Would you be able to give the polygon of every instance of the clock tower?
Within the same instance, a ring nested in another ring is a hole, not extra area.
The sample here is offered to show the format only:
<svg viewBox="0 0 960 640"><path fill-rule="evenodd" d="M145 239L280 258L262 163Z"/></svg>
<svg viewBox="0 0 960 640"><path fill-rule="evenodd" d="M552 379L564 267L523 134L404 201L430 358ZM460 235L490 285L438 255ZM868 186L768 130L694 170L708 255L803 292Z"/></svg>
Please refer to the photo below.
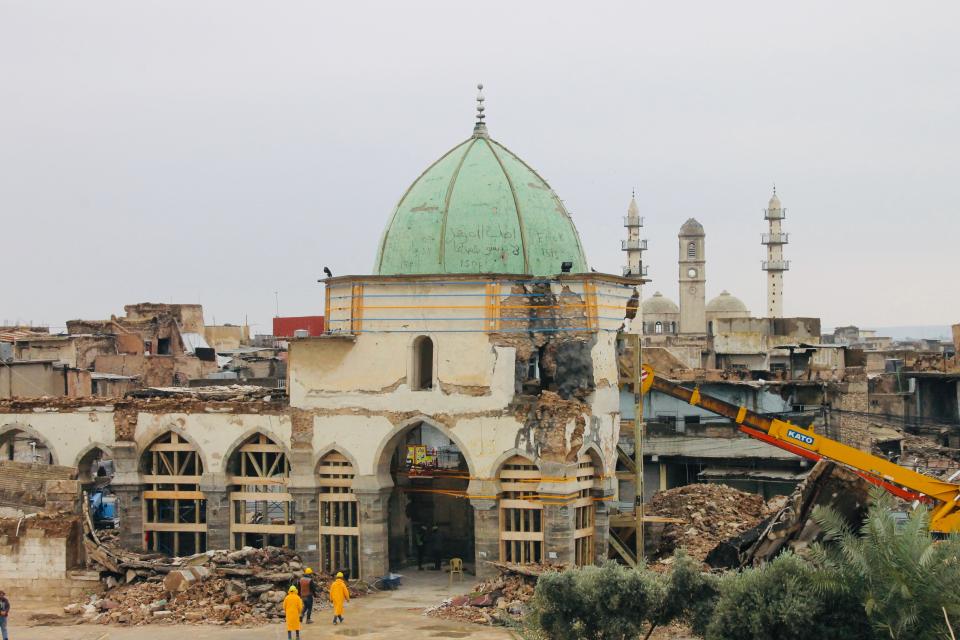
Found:
<svg viewBox="0 0 960 640"><path fill-rule="evenodd" d="M684 223L679 232L679 290L680 312L680 334L706 334L705 271L705 235L703 227L699 222L692 218Z"/></svg>

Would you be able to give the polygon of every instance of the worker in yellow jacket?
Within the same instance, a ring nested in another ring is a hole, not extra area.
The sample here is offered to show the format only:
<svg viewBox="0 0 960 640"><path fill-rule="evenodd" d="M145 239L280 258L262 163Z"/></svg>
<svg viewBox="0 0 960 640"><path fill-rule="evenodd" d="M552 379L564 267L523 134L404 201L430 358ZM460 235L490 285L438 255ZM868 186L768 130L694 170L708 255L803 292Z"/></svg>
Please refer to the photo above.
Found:
<svg viewBox="0 0 960 640"><path fill-rule="evenodd" d="M334 609L334 613L333 624L343 623L343 612L344 602L350 599L349 589L344 581L342 572L337 572L335 581L330 585L329 597Z"/></svg>
<svg viewBox="0 0 960 640"><path fill-rule="evenodd" d="M285 615L287 634L288 640L292 640L292 636L291 632L296 631L296 640L300 639L301 624L300 619L304 605L302 600L298 594L297 586L290 586L288 590L288 594L283 601L283 608Z"/></svg>

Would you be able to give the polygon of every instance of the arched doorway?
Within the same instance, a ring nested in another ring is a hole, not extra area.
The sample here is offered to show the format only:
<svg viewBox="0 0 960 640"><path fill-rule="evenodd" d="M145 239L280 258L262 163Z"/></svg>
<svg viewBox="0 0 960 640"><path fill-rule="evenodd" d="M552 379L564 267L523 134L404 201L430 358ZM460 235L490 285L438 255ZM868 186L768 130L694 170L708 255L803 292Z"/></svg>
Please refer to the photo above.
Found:
<svg viewBox="0 0 960 640"><path fill-rule="evenodd" d="M108 486L113 478L115 471L112 455L109 450L97 446L93 446L80 456L77 463L78 479L83 489L87 492Z"/></svg>
<svg viewBox="0 0 960 640"><path fill-rule="evenodd" d="M544 538L543 505L537 498L541 475L539 468L534 462L521 456L514 456L503 463L498 474L500 494L498 502L500 522L500 560L504 562L523 563L543 562L544 557Z"/></svg>
<svg viewBox="0 0 960 640"><path fill-rule="evenodd" d="M295 506L293 497L288 491L290 465L284 449L265 435L256 433L235 449L228 462L231 544L235 550L247 546L259 548L270 546L295 548Z"/></svg>
<svg viewBox="0 0 960 640"><path fill-rule="evenodd" d="M331 451L322 457L316 469L318 490L320 558L321 569L331 575L341 570L348 578L356 578L360 576L359 553L359 513L357 500L351 488L355 472L352 464L347 457L337 451Z"/></svg>
<svg viewBox="0 0 960 640"><path fill-rule="evenodd" d="M168 432L156 439L145 451L141 459L144 545L147 550L174 556L192 555L206 550L207 531L206 496L199 488L203 471L203 463L195 447L175 432Z"/></svg>
<svg viewBox="0 0 960 640"><path fill-rule="evenodd" d="M0 437L0 460L4 460L37 464L55 464L55 459L52 451L47 442L29 431L15 427L5 429Z"/></svg>
<svg viewBox="0 0 960 640"><path fill-rule="evenodd" d="M425 422L416 422L392 439L384 454L389 457L380 464L388 464L394 485L389 502L389 564L391 569L400 569L416 565L421 554L424 568L433 567L438 556L443 562L455 557L469 564L474 557L474 524L473 509L466 495L471 475L465 456L457 444L439 428Z"/></svg>

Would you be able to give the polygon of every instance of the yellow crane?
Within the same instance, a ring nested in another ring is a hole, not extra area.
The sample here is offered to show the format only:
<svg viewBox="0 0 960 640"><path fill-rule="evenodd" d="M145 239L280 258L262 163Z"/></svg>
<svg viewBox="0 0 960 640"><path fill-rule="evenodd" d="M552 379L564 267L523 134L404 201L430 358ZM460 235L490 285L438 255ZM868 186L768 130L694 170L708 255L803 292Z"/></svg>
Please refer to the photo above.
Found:
<svg viewBox="0 0 960 640"><path fill-rule="evenodd" d="M943 533L960 532L960 485L930 477L898 465L885 459L838 442L786 421L756 413L747 409L701 393L698 387L691 389L657 376L651 367L643 365L641 379L641 392L646 395L651 389L733 420L741 431L749 436L813 461L825 459L849 468L867 481L907 500L918 500L931 505L930 530Z"/></svg>

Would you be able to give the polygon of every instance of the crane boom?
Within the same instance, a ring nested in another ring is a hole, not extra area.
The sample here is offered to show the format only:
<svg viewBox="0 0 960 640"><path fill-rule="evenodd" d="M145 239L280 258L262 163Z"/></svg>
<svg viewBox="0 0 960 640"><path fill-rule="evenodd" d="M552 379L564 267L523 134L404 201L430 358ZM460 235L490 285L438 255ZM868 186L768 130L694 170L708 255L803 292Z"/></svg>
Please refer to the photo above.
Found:
<svg viewBox="0 0 960 640"><path fill-rule="evenodd" d="M817 434L812 428L807 429L783 420L759 414L748 409L701 393L698 387L690 389L655 375L652 368L644 365L641 386L643 394L652 389L730 419L738 425L739 430L749 436L811 460L825 459L846 466L869 482L885 489L905 499L926 501L933 504L930 520L930 530L947 533L960 531L960 485L927 476L879 457Z"/></svg>

